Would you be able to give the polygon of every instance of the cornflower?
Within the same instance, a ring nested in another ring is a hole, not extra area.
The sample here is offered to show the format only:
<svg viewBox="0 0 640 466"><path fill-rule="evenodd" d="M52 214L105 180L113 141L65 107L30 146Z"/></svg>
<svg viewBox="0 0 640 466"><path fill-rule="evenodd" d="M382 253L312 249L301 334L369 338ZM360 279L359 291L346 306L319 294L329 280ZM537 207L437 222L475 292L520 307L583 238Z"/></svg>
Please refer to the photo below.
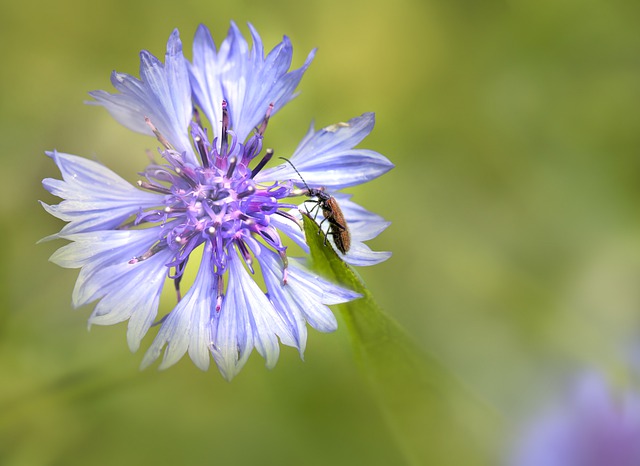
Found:
<svg viewBox="0 0 640 466"><path fill-rule="evenodd" d="M47 152L59 168L63 179L44 179L43 186L52 194L63 199L58 205L42 204L49 213L67 222L60 232L47 238L71 241L53 254L50 260L63 267L81 269L71 299L75 308L97 301L88 324L110 325L128 320L127 341L134 352L152 325L161 326L141 363L145 368L162 355L160 369L173 365L186 353L200 369L207 370L212 356L223 377L230 380L240 371L254 348L265 358L267 367L273 368L279 356L279 343L297 348L303 356L307 338L306 324L321 332L333 332L338 324L328 305L354 300L360 295L323 279L305 267L305 259L289 257L281 235L287 236L309 253L300 224L302 205L296 205L293 198L324 191L340 202L351 236L351 247L339 256L352 265L371 265L387 259L391 253L371 251L364 243L389 226L382 218L360 207L337 190L370 181L394 167L385 157L373 151L353 148L373 129L374 115L369 113L315 132L312 126L287 163L265 169L275 152L262 146L269 120L293 97L295 89L314 57L314 49L300 68L289 72L293 50L287 37L265 56L260 35L249 25L253 43L252 49L233 22L226 38L217 49L207 28L201 25L195 34L192 63L186 61L177 29L168 40L164 64L146 50L140 53L140 79L114 71L110 80L118 92L93 91L91 103L105 107L114 118L129 129L154 136L159 142L160 161L152 159L134 186L97 162L57 151ZM177 306L158 319L159 299L167 278L173 281L177 297ZM180 283L190 260L197 255L200 261L194 282L184 294ZM260 266L263 288L253 279L256 263ZM211 136L202 121L201 113L213 124ZM325 232L332 226L315 215Z"/></svg>
<svg viewBox="0 0 640 466"><path fill-rule="evenodd" d="M637 391L630 389L616 391L612 389L605 377L597 373L590 373L582 376L564 396L562 402L532 420L521 435L508 464L514 466L636 466L640 463L640 397Z"/></svg>

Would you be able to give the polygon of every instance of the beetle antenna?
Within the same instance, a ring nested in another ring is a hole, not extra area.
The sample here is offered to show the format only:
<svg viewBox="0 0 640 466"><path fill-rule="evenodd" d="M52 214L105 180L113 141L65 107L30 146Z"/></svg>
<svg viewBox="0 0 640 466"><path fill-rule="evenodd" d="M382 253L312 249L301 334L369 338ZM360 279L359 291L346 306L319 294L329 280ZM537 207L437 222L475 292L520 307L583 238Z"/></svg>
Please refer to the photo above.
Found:
<svg viewBox="0 0 640 466"><path fill-rule="evenodd" d="M295 171L298 175L304 184L308 191L309 192L311 192L311 189L306 182L300 173L294 165L290 160L284 157L279 157L279 158L284 160L291 165L291 166Z"/></svg>

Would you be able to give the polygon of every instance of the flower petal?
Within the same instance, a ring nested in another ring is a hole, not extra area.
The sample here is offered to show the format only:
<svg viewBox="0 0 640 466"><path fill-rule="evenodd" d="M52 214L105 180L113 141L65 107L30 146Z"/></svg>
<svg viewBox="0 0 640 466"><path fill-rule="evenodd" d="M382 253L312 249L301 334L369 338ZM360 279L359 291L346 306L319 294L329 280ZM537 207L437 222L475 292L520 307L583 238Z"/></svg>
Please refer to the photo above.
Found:
<svg viewBox="0 0 640 466"><path fill-rule="evenodd" d="M130 264L129 259L148 250L158 236L157 228L145 230L122 230L89 232L63 236L72 242L59 249L51 256L50 260L60 266L68 268L82 268L76 283L73 296L73 305L77 307L101 298L89 320L89 324L109 325L130 319L127 336L130 349L134 351L138 349L141 340L150 327L157 314L160 294L164 283L167 270L165 263L169 260L166 250L136 264Z"/></svg>
<svg viewBox="0 0 640 466"><path fill-rule="evenodd" d="M227 380L231 380L239 371L246 362L253 347L264 357L268 368L274 368L279 355L278 336L284 344L294 344L295 340L292 331L245 269L236 254L231 254L229 260L229 282L227 292L221 309L212 322L212 354L222 374Z"/></svg>
<svg viewBox="0 0 640 466"><path fill-rule="evenodd" d="M286 37L264 58L262 41L253 26L249 25L253 41L253 48L251 49L236 24L232 22L227 36L218 51L206 27L200 26L194 39L193 64L190 68L196 102L201 106L214 126L214 135L219 136L220 130L215 123L221 121L221 107L223 98L228 102L230 122L231 127L240 141L244 141L255 127L263 120L270 104L274 105L272 115L293 98L295 89L315 54L315 50L309 54L303 66L296 70L289 72L293 52L290 40Z"/></svg>
<svg viewBox="0 0 640 466"><path fill-rule="evenodd" d="M161 227L145 229L129 230L110 230L86 232L61 236L60 238L70 240L72 242L60 248L50 257L50 261L64 268L80 268L100 260L99 267L104 267L118 263L127 262L134 257L143 253L160 237Z"/></svg>
<svg viewBox="0 0 640 466"><path fill-rule="evenodd" d="M141 364L141 368L146 368L159 357L165 347L164 355L159 368L164 369L178 362L187 351L195 364L202 370L207 370L209 365L209 351L211 328L211 317L215 304L215 291L217 287L217 279L213 271L211 245L206 245L199 270L194 283L184 297L168 315L164 321L155 339L145 355Z"/></svg>
<svg viewBox="0 0 640 466"><path fill-rule="evenodd" d="M351 247L347 253L348 254L343 254L334 247L334 249L339 256L348 264L356 266L371 266L385 261L391 257L392 253L387 251L373 251L364 243L357 241L352 241ZM329 241L333 241L329 236Z"/></svg>
<svg viewBox="0 0 640 466"><path fill-rule="evenodd" d="M220 136L220 122L222 122L222 102L225 98L222 88L221 76L224 62L228 53L228 41L224 42L219 54L208 28L201 24L196 31L193 44L193 63L188 65L194 100L203 111L211 123L214 136Z"/></svg>
<svg viewBox="0 0 640 466"><path fill-rule="evenodd" d="M275 214L270 216L270 223L278 230L286 235L290 238L308 254L309 249L305 239L304 233L301 228L299 223L297 223L280 215ZM298 209L292 209L287 212L291 215L300 219L301 217L300 213Z"/></svg>
<svg viewBox="0 0 640 466"><path fill-rule="evenodd" d="M112 72L112 84L120 93L113 94L100 90L88 93L96 100L87 103L104 106L117 121L132 130L146 134L154 135L144 119L148 117L158 130L176 149L180 153L184 153L187 161L194 164L198 163L189 139L188 128L192 115L191 89L189 79L187 64L182 52L182 46L178 31L174 30L167 43L166 56L164 65L154 56L145 50L140 53L140 80L127 74Z"/></svg>
<svg viewBox="0 0 640 466"><path fill-rule="evenodd" d="M294 284L304 290L307 295L315 297L320 302L327 305L341 304L362 297L359 293L328 281L307 268L305 260L300 258L292 258L290 262L291 269L289 275L295 277Z"/></svg>
<svg viewBox="0 0 640 466"><path fill-rule="evenodd" d="M260 251L254 251L259 259L270 299L277 311L289 325L297 342L301 357L304 352L307 334L305 322L309 322L312 327L322 332L331 332L337 329L337 322L334 315L326 305L342 303L358 298L359 294L331 283L301 267L295 260L289 262L287 283L283 284L283 265L278 255L263 247Z"/></svg>
<svg viewBox="0 0 640 466"><path fill-rule="evenodd" d="M159 254L137 264L122 263L107 268L99 275L95 279L106 277L116 277L109 283L104 285L105 294L97 304L89 320L89 325L111 325L129 319L127 334L127 341L131 351L137 351L142 339L153 323L156 317L161 293L167 273L166 256Z"/></svg>
<svg viewBox="0 0 640 466"><path fill-rule="evenodd" d="M144 253L155 243L161 227L142 230L121 230L85 233L63 236L73 242L57 250L51 257L51 261L61 266L74 268L81 267L80 273L76 282L72 296L73 307L79 307L98 299L117 287L111 285L121 276L135 270L143 277L148 271L150 259L133 264L129 264L129 260ZM163 265L170 259L171 252L164 250L151 257L159 260L158 273L162 270L166 273L166 266L163 270L159 265Z"/></svg>
<svg viewBox="0 0 640 466"><path fill-rule="evenodd" d="M138 190L107 168L95 162L76 156L53 151L46 153L55 161L61 172L63 180L47 178L43 181L43 185L51 194L64 199L60 204L51 206L41 203L50 214L68 222L57 235L53 235L52 238L81 232L103 230L117 227L129 217L140 210L161 204L164 196Z"/></svg>
<svg viewBox="0 0 640 466"><path fill-rule="evenodd" d="M374 151L352 148L362 141L372 130L375 118L373 113L366 113L361 116L352 119L348 122L331 125L316 132L311 128L307 135L301 142L291 158L291 163L285 163L259 173L255 178L257 182L263 182L289 179L296 180L301 176L310 187L323 187L333 189L339 189L364 183L372 180L391 170L394 165L384 156ZM296 173L291 164L297 168L300 174Z"/></svg>

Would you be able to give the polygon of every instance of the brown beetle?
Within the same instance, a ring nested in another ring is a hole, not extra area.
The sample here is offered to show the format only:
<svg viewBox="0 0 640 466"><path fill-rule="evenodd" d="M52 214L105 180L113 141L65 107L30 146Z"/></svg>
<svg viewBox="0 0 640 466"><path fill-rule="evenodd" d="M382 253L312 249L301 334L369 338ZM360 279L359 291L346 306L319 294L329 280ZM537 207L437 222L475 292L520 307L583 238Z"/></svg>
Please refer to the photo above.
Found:
<svg viewBox="0 0 640 466"><path fill-rule="evenodd" d="M328 232L331 236L337 248L342 254L346 254L350 248L351 244L351 237L346 220L336 199L325 191L324 187L318 188L310 188L299 172L290 160L284 157L279 157L289 163L300 177L306 188L305 195L316 198L316 200L312 199L304 202L315 202L315 206L308 212L309 214L315 209L321 208L324 218L320 223L320 228L325 221L329 221L329 227ZM327 239L325 235L325 246Z"/></svg>

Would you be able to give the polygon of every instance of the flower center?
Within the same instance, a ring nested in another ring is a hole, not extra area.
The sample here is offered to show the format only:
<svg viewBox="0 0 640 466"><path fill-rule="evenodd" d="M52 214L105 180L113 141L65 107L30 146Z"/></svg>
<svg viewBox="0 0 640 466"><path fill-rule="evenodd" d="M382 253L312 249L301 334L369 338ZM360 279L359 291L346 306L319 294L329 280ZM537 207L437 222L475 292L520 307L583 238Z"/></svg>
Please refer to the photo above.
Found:
<svg viewBox="0 0 640 466"><path fill-rule="evenodd" d="M183 156L147 121L164 148L161 154L166 164L153 163L146 168L138 185L145 189L165 195L163 205L157 208L139 212L135 221L136 225L147 224L160 227L158 240L150 250L130 261L134 263L146 259L162 249L169 248L173 253L172 259L166 266L175 270L168 275L175 280L177 289L191 252L205 241L210 243L213 256L214 271L221 279L234 245L251 271L252 257L247 243L258 238L280 254L286 267L286 247L282 245L278 232L271 224L270 215L277 214L292 218L280 209L296 207L279 201L290 196L294 187L291 182L275 182L269 186L257 185L253 178L274 155L270 148L252 170L248 165L261 152L262 138L272 106L268 110L262 124L257 129L255 134L244 144L237 141L233 132L229 130L225 103L223 103L223 119L221 136L210 143L197 115L191 126L191 134L194 146L202 162L202 166L186 163Z"/></svg>

